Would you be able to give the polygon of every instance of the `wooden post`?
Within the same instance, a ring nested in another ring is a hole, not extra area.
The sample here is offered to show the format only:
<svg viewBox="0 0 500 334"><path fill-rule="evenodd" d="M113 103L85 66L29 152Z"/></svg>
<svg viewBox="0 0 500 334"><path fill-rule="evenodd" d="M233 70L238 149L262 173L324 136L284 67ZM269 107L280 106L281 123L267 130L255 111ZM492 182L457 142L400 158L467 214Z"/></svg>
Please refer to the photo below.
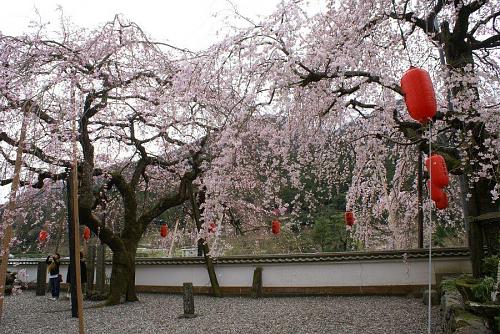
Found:
<svg viewBox="0 0 500 334"><path fill-rule="evenodd" d="M79 323L79 333L84 334L83 312L83 299L81 285L81 279L80 256L80 235L79 231L80 227L79 225L78 210L78 188L77 169L76 162L74 162L72 170L72 196L71 196L73 205L72 206L73 213L72 213L74 233L74 239L75 247L74 251L75 263L75 280L72 282L76 282L77 296L77 303Z"/></svg>
<svg viewBox="0 0 500 334"><path fill-rule="evenodd" d="M44 261L39 261L37 265L37 270L36 291L36 296L44 296L46 291L46 287L47 267L47 263Z"/></svg>
<svg viewBox="0 0 500 334"><path fill-rule="evenodd" d="M469 244L471 256L472 269L472 273L474 278L480 278L482 273L481 268L481 263L484 256L483 236L482 233L480 223L476 221L471 221L469 224L470 233L469 234L469 240L471 240Z"/></svg>
<svg viewBox="0 0 500 334"><path fill-rule="evenodd" d="M3 233L4 231L2 242L0 270L0 319L2 318L5 287L6 283L6 275L10 251L10 244L13 232L12 225L16 207L16 197L20 182L20 176L22 156L28 123L27 113L31 108L31 103L27 102L23 105L23 115L18 144L14 169L14 173L9 196L9 201L7 205L7 210L4 211L2 220L3 224Z"/></svg>
<svg viewBox="0 0 500 334"><path fill-rule="evenodd" d="M74 254L75 254L75 229L73 215L73 207L74 203L71 197L72 191L72 171L68 171L68 179L66 184L67 206L67 214L68 236L69 259L68 274L69 281L71 282L70 291L71 307L71 311L72 317L77 318L78 316L77 297L77 290L75 282L76 274L76 262Z"/></svg>
<svg viewBox="0 0 500 334"><path fill-rule="evenodd" d="M168 251L168 257L172 257L172 251L174 250L175 238L176 234L177 236L177 229L179 226L179 220L177 217L177 221L175 223L174 234L172 236L172 243L170 245L170 249Z"/></svg>
<svg viewBox="0 0 500 334"><path fill-rule="evenodd" d="M70 93L70 101L73 114L72 127L73 138L72 143L72 159L71 188L72 214L74 233L74 241L75 247L74 252L76 275L75 279L72 283L73 286L76 281L77 297L77 302L79 325L79 334L83 334L85 332L84 328L83 313L83 299L81 285L80 251L80 237L79 212L78 189L78 161L77 156L78 152L77 145L77 137L76 122L77 118L75 104L75 91L72 85Z"/></svg>
<svg viewBox="0 0 500 334"><path fill-rule="evenodd" d="M170 258L172 253L175 241L175 238L177 233L179 222L179 217L176 222L172 238L172 240L169 251L168 256Z"/></svg>
<svg viewBox="0 0 500 334"><path fill-rule="evenodd" d="M184 312L183 317L187 318L191 318L195 317L194 308L193 286L192 283L183 283L183 300Z"/></svg>
<svg viewBox="0 0 500 334"><path fill-rule="evenodd" d="M253 278L252 290L251 295L254 298L258 298L262 297L262 271L262 267L256 267L254 271Z"/></svg>

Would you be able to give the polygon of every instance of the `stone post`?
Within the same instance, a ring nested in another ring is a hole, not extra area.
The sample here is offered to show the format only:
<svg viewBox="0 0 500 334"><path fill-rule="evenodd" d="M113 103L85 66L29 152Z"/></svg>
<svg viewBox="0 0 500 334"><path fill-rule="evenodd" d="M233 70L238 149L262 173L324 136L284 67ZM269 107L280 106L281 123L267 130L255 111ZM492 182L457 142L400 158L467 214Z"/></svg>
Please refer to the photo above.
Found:
<svg viewBox="0 0 500 334"><path fill-rule="evenodd" d="M192 318L196 316L194 312L194 307L193 288L193 284L191 283L183 283L183 298L184 314L180 317L188 318Z"/></svg>
<svg viewBox="0 0 500 334"><path fill-rule="evenodd" d="M38 263L37 270L36 291L36 296L44 296L46 291L46 285L47 269L47 265L45 261L39 261Z"/></svg>
<svg viewBox="0 0 500 334"><path fill-rule="evenodd" d="M86 294L87 296L91 296L93 291L94 277L95 267L96 247L95 245L93 246L89 246L87 250L86 267L87 265L87 277Z"/></svg>
<svg viewBox="0 0 500 334"><path fill-rule="evenodd" d="M254 298L258 298L262 297L262 267L256 267L254 271L253 277L253 281L251 295Z"/></svg>
<svg viewBox="0 0 500 334"><path fill-rule="evenodd" d="M96 290L97 294L102 295L106 294L105 281L105 245L102 244L97 246L96 267Z"/></svg>

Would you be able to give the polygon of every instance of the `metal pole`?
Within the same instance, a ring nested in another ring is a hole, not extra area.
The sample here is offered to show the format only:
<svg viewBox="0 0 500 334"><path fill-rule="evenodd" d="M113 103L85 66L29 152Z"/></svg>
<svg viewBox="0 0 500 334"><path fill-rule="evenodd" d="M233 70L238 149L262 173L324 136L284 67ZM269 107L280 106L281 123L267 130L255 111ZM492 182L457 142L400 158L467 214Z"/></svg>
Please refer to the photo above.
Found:
<svg viewBox="0 0 500 334"><path fill-rule="evenodd" d="M428 236L429 241L428 250L428 334L431 334L432 322L432 305L431 301L432 277L432 205L429 205L429 213ZM432 119L429 123L429 158L432 154ZM429 171L429 179L432 184L432 166ZM429 190L429 200L432 204L431 192Z"/></svg>
<svg viewBox="0 0 500 334"><path fill-rule="evenodd" d="M424 222L423 215L423 165L422 161L423 159L421 150L418 147L418 164L417 181L418 203L418 248L423 248L424 235L423 220Z"/></svg>

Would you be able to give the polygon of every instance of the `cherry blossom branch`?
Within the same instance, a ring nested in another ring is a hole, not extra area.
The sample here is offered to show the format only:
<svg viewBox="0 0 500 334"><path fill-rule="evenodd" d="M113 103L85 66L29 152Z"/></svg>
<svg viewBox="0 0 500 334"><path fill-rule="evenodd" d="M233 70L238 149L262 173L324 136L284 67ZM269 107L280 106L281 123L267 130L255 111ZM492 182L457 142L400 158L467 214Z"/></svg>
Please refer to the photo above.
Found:
<svg viewBox="0 0 500 334"><path fill-rule="evenodd" d="M483 19L478 21L475 25L469 32L470 35L474 35L477 30L482 26L485 25L491 20L495 21L498 16L500 16L500 11L497 11L487 16Z"/></svg>

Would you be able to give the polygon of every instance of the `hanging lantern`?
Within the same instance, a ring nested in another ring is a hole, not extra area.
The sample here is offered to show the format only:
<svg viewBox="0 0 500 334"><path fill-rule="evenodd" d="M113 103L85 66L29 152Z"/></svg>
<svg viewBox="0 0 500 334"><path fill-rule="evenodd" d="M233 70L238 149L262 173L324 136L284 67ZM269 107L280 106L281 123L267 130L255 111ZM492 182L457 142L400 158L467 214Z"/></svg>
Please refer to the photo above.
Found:
<svg viewBox="0 0 500 334"><path fill-rule="evenodd" d="M160 229L160 234L162 238L165 238L167 236L168 232L168 226L165 224L163 224Z"/></svg>
<svg viewBox="0 0 500 334"><path fill-rule="evenodd" d="M448 172L445 160L441 155L437 154L432 154L427 160L426 158L425 164L427 169L430 173L431 180L433 184L441 188L448 186L449 180Z"/></svg>
<svg viewBox="0 0 500 334"><path fill-rule="evenodd" d="M354 225L355 222L353 212L351 211L346 211L345 214L345 221L346 225L350 226Z"/></svg>
<svg viewBox="0 0 500 334"><path fill-rule="evenodd" d="M210 233L215 233L217 229L217 225L216 224L212 222L212 223L209 224L208 231Z"/></svg>
<svg viewBox="0 0 500 334"><path fill-rule="evenodd" d="M440 210L446 209L448 206L448 198L446 194L446 193L443 192L443 196L440 201L438 201L434 204L436 204L436 208Z"/></svg>
<svg viewBox="0 0 500 334"><path fill-rule="evenodd" d="M44 230L41 230L39 233L39 234L38 238L39 242L45 242L48 237L48 232Z"/></svg>
<svg viewBox="0 0 500 334"><path fill-rule="evenodd" d="M91 231L89 227L85 227L83 234L83 237L85 241L88 241L89 240L91 235Z"/></svg>
<svg viewBox="0 0 500 334"><path fill-rule="evenodd" d="M401 80L401 88L403 92L406 105L410 116L415 120L423 124L427 123L436 113L437 109L437 105L434 91L431 79L427 71L423 69L412 67L405 72Z"/></svg>
<svg viewBox="0 0 500 334"><path fill-rule="evenodd" d="M429 180L428 179L428 183L427 183L431 198L434 202L438 202L442 200L442 199L445 195L444 191L438 186Z"/></svg>
<svg viewBox="0 0 500 334"><path fill-rule="evenodd" d="M272 233L275 234L279 234L280 232L280 226L281 224L279 220L273 220L272 223Z"/></svg>

